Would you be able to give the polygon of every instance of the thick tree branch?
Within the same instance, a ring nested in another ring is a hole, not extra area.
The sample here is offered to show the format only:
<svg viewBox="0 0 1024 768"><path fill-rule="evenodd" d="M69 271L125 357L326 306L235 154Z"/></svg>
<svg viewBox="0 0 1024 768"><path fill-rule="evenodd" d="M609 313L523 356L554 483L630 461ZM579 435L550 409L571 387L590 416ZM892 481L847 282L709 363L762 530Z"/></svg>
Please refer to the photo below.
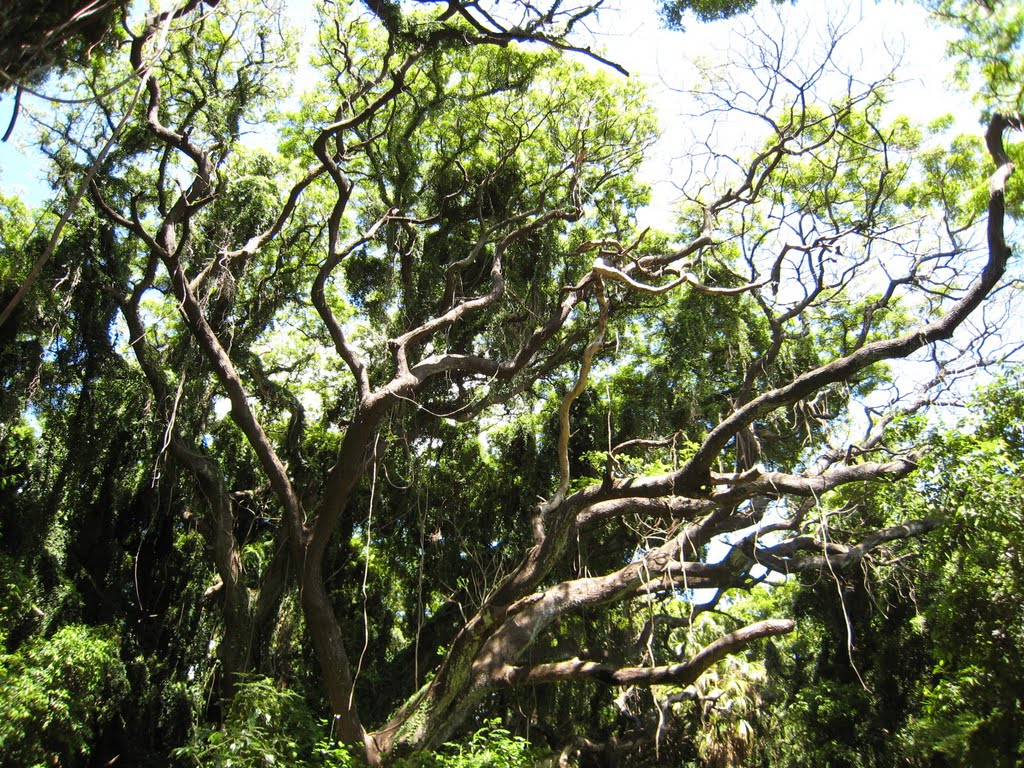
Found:
<svg viewBox="0 0 1024 768"><path fill-rule="evenodd" d="M503 686L519 686L588 680L594 680L608 685L627 686L675 685L684 687L694 682L713 665L727 656L737 652L756 640L790 633L795 627L795 622L788 620L765 620L727 634L705 647L686 663L651 667L619 667L614 665L576 659L526 667L507 666L495 674L494 682Z"/></svg>
<svg viewBox="0 0 1024 768"><path fill-rule="evenodd" d="M748 539L739 549L746 549L746 556L759 564L781 573L791 573L820 570L825 568L844 569L857 564L874 549L885 543L920 536L933 530L943 522L937 519L924 519L911 521L870 533L855 545L846 545L831 541L823 541L811 536L801 536L770 547L754 547L753 539ZM802 552L816 552L821 554L802 556Z"/></svg>
<svg viewBox="0 0 1024 768"><path fill-rule="evenodd" d="M997 114L993 119L987 134L990 151L998 167L992 178L989 207L989 257L982 271L961 299L953 304L944 315L893 339L886 339L867 344L851 354L804 373L785 385L758 396L733 412L714 428L694 455L679 472L679 481L687 487L702 483L714 461L738 430L780 407L791 404L830 384L849 379L858 372L879 361L906 357L930 343L949 338L957 328L994 288L1004 273L1010 253L1003 236L1003 220L1005 211L1003 187L1013 168L1002 149L1002 132L1013 124Z"/></svg>
<svg viewBox="0 0 1024 768"><path fill-rule="evenodd" d="M807 497L819 497L828 491L850 483L877 480L882 478L893 479L902 477L913 471L917 465L912 457L883 463L868 462L859 464L846 465L825 471L818 475L795 475L779 472L767 472L755 467L753 473L747 472L743 478L730 488L712 493L709 499L718 504L735 504L756 496L767 496L776 498L784 494ZM713 483L716 476L712 475Z"/></svg>

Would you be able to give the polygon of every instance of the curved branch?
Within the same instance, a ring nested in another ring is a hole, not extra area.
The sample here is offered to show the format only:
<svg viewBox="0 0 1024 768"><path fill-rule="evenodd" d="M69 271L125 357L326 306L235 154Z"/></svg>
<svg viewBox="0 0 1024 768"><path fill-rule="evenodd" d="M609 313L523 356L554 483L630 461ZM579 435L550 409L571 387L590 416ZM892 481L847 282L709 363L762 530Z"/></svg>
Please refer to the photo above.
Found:
<svg viewBox="0 0 1024 768"><path fill-rule="evenodd" d="M540 214L536 218L505 236L496 248L490 273L493 288L488 293L465 301L456 305L438 317L433 318L389 341L398 363L399 376L409 373L407 354L410 346L452 325L468 314L478 312L500 300L505 290L505 279L503 273L503 257L508 248L514 243L552 221L558 220L570 222L578 220L582 215L582 208L574 207L570 209L557 209ZM575 177L570 192L574 191Z"/></svg>
<svg viewBox="0 0 1024 768"><path fill-rule="evenodd" d="M673 519L691 519L710 510L715 504L709 500L691 499L679 496L672 496L665 498L629 497L609 500L590 505L579 512L576 517L576 525L580 528L588 527L607 520L620 518L626 515L640 515L650 519L666 518Z"/></svg>
<svg viewBox="0 0 1024 768"><path fill-rule="evenodd" d="M818 497L830 490L849 483L876 480L884 477L894 479L905 476L916 468L917 464L913 457L883 463L873 462L841 466L815 475L806 476L777 472L767 472L755 466L754 473L743 473L742 480L726 490L716 492L711 495L711 500L720 504L735 504L755 496L777 497L786 494L805 497Z"/></svg>
<svg viewBox="0 0 1024 768"><path fill-rule="evenodd" d="M495 677L495 684L509 687L584 680L593 680L614 686L691 685L708 669L726 656L737 652L756 640L790 633L796 627L793 620L765 620L734 631L707 645L686 663L651 667L624 667L576 659L537 665L531 667L505 666Z"/></svg>
<svg viewBox="0 0 1024 768"><path fill-rule="evenodd" d="M981 303L1003 276L1010 253L1003 234L1005 207L1004 194L1005 182L1015 169L1002 148L1002 133L1008 127L1016 127L1021 123L996 114L985 136L998 168L991 178L988 235L989 257L982 271L959 301L955 302L946 314L893 339L885 339L867 344L850 354L802 374L785 385L754 398L723 420L714 428L694 455L679 472L679 481L688 487L704 483L716 458L739 430L780 407L789 405L830 384L849 379L864 368L883 360L903 358L931 343L948 338Z"/></svg>
<svg viewBox="0 0 1024 768"><path fill-rule="evenodd" d="M801 536L770 547L755 548L752 538L744 541L748 545L746 555L759 564L781 573L791 573L820 570L824 568L843 569L857 564L869 553L880 545L893 541L919 536L935 529L941 524L941 520L932 518L909 521L870 533L859 543L847 546L836 542L824 542L811 536ZM821 553L808 556L798 556L799 553L809 551Z"/></svg>
<svg viewBox="0 0 1024 768"><path fill-rule="evenodd" d="M766 284L768 281L753 282L741 286L725 288L718 288L702 284L693 273L686 272L680 277L666 284L658 286L649 285L636 281L625 272L606 263L603 258L599 257L594 261L593 272L598 275L611 278L621 282L631 288L650 294L658 295L663 294L683 284L688 284L697 292L709 295L736 295L752 291Z"/></svg>
<svg viewBox="0 0 1024 768"><path fill-rule="evenodd" d="M599 305L598 328L593 338L583 351L579 375L575 384L564 397L559 409L559 423L560 427L558 445L559 470L560 480L556 494L548 504L552 507L560 504L569 488L570 478L568 443L570 434L569 411L572 404L585 389L594 356L603 346L608 319L608 303L604 295L602 282L598 280L595 284L595 295Z"/></svg>
<svg viewBox="0 0 1024 768"><path fill-rule="evenodd" d="M152 76L152 69L163 50L163 46L172 16L159 19L163 27L161 50L147 63L142 63L141 56L134 66L142 68L141 81L133 95L123 115L80 181L39 257L15 294L0 311L0 327L4 324L28 293L35 281L61 241L64 229L74 214L84 195L92 186L96 175L132 117L135 107ZM147 28L147 38L157 33L158 27L154 21ZM15 117L18 112L15 104ZM20 86L17 93L20 97Z"/></svg>
<svg viewBox="0 0 1024 768"><path fill-rule="evenodd" d="M360 397L369 397L371 388L366 364L356 350L349 344L343 329L326 299L325 290L326 282L335 268L350 254L357 248L373 239L380 228L398 212L392 208L381 217L360 237L338 252L332 242L329 256L318 272L311 290L311 300L329 332L337 352L349 368L355 379ZM344 202L339 200L339 205L344 206Z"/></svg>

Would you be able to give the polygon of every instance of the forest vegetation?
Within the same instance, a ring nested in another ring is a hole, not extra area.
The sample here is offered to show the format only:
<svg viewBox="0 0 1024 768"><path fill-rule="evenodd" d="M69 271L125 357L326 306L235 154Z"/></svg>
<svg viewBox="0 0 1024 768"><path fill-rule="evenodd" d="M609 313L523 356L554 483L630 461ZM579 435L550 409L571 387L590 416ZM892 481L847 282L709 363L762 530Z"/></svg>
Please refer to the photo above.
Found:
<svg viewBox="0 0 1024 768"><path fill-rule="evenodd" d="M652 191L642 164L658 144L659 124L648 90L590 36L606 0L320 0L310 5L306 39L282 0L12 1L0 8L0 89L11 112L4 139L28 144L48 173L49 200L30 208L3 175L0 193L0 766L69 766L1014 766L1024 761L1024 611L1024 425L1020 269L1012 249L1023 198L1015 168L1024 75L1024 6L1012 0L921 0L949 34L957 84L975 96L979 121L920 120L891 98L899 70L867 76L840 57L841 24L819 40L750 27L744 48L694 66L695 135L671 228L637 226ZM754 12L754 0L660 0L662 23L679 32ZM742 147L727 126L738 120L758 127Z"/></svg>

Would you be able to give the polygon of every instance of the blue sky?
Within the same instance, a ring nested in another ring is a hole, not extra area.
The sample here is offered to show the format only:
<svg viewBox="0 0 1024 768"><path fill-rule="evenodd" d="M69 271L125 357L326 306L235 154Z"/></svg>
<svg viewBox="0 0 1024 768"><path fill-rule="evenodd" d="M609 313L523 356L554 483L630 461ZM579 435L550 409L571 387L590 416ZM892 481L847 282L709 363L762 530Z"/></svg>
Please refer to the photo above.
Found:
<svg viewBox="0 0 1024 768"><path fill-rule="evenodd" d="M18 194L31 207L39 206L49 191L45 183L45 175L40 157L28 148L22 148L23 138L28 132L25 125L20 118L15 130L15 134L9 142L0 144L0 187L6 193ZM0 119L6 127L11 115L13 104L12 98L9 94L0 99Z"/></svg>

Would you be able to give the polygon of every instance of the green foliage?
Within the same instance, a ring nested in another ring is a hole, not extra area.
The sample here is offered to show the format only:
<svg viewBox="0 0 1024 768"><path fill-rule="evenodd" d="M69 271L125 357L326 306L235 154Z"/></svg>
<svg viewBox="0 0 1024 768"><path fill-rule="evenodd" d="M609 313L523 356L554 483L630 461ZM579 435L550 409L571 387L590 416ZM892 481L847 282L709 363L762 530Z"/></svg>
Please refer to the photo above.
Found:
<svg viewBox="0 0 1024 768"><path fill-rule="evenodd" d="M73 764L80 756L88 754L99 729L117 714L128 693L128 685L125 668L119 656L118 642L111 632L79 625L63 626L50 638L33 638L14 652L0 656L0 763L11 766L29 766L57 764Z"/></svg>
<svg viewBox="0 0 1024 768"><path fill-rule="evenodd" d="M683 31L686 27L684 23L687 14L691 13L699 22L710 22L727 19L753 10L757 4L757 0L659 0L659 14L668 28ZM778 4L784 0L773 0Z"/></svg>
<svg viewBox="0 0 1024 768"><path fill-rule="evenodd" d="M195 765L211 768L270 768L275 765L293 768L357 768L361 763L353 757L348 749L323 735L330 730L327 723L316 724L299 694L262 677L253 677L240 682L222 727L199 730L191 744L175 750L175 755ZM449 743L436 752L422 751L393 763L394 768L533 768L540 754L526 740L513 735L495 720L487 723L469 736L466 741Z"/></svg>
<svg viewBox="0 0 1024 768"><path fill-rule="evenodd" d="M21 570L17 561L6 556L0 555L0 646L4 646L11 631L24 617L30 606L30 600L33 584L31 578Z"/></svg>
<svg viewBox="0 0 1024 768"><path fill-rule="evenodd" d="M692 696L673 706L674 713L682 722L691 721L693 730L689 738L693 740L699 755L708 767L752 764L760 749L754 725L766 704L761 695L766 679L765 661L751 654L738 654L726 658L707 671L685 693ZM702 614L692 627L679 632L686 634L686 642L696 644L696 649L722 636L743 619L733 613L728 621L714 614ZM750 611L753 606L743 605L743 613ZM750 602L755 605L759 596L753 595Z"/></svg>
<svg viewBox="0 0 1024 768"><path fill-rule="evenodd" d="M490 721L473 733L465 743L450 743L437 752L423 752L409 758L400 759L394 763L394 768L532 768L538 764L540 753L526 740L512 735L508 730L501 727L498 719Z"/></svg>
<svg viewBox="0 0 1024 768"><path fill-rule="evenodd" d="M196 765L214 768L269 768L273 766L293 766L300 768L311 764L308 759L315 736L315 724L298 694L286 688L281 688L266 677L253 677L239 682L222 727L201 729L196 735L192 744L174 750L177 757L186 758ZM336 765L341 768L349 765L334 754L331 761L314 765Z"/></svg>
<svg viewBox="0 0 1024 768"><path fill-rule="evenodd" d="M862 102L773 98L766 122L786 138L769 172L712 215L695 203L683 211L678 238L635 231L634 216L650 195L637 174L658 129L644 88L543 47L490 38L463 18L479 4L319 2L315 88L291 103L296 41L275 3L204 2L142 46L152 79L33 290L0 335L0 635L0 736L12 764L95 762L164 765L170 755L199 766L357 766L356 745L337 745L323 688L326 667L348 655L362 723L372 730L452 681L484 674L470 657L498 624L533 614L526 592L586 582L595 598L569 596L555 619L494 636L524 643L507 665L585 658L612 665L677 663L743 623L793 610L806 627L800 635L721 662L689 691L657 687L656 695L678 696L668 750L642 754L636 765L700 759L709 764L880 765L894 749L918 761L996 759L995 736L1016 730L1011 675L995 676L1004 654L1024 651L1014 613L1020 507L1004 503L1020 486L1020 403L1005 392L991 400L987 432L935 435L909 424L889 430L897 442L932 441L918 486L827 493L805 531L846 537L938 507L952 516L938 549L920 549L920 561L952 587L937 591L916 576L914 610L893 583L880 588L898 609L878 620L865 589L846 577L756 591L744 604L732 593L684 633L690 606L672 582L675 563L706 555L709 536L738 531L775 502L772 490L748 503L731 470L757 464L798 473L844 429L849 406L895 375L880 366L858 372L792 405L759 407L749 435L758 455L741 456L738 436L687 487L661 491L727 414L843 354L906 331L924 305L952 295L956 261L878 289L878 251L932 254L932 242L902 243L903 232L941 221L961 235L984 211L982 143L962 137L936 148L949 124L923 128L889 115L882 88ZM579 734L625 744L661 731L662 702L590 682L526 692L483 682L463 690L425 744L467 722L486 725L439 749L403 755L404 768L533 766L542 756L516 733ZM50 155L59 205L129 106L136 68L113 50L66 87L73 98L53 106L39 143ZM570 409L569 491L588 490L537 528L531 518L558 485L558 411L598 321L597 287L608 302L608 329L588 385ZM30 213L14 198L0 197L0 304L18 287L43 247ZM647 574L600 593L645 552L695 530L701 543L666 556L667 579L655 597L636 586ZM663 2L666 23L727 18L753 2ZM679 281L669 294L642 292L592 270L597 252L641 281ZM692 570L703 582L750 588L751 571L725 562ZM583 523L594 498L621 501L632 487L648 505ZM329 659L309 635L327 618L348 652ZM847 606L864 675L878 691L864 692L848 669ZM635 639L657 608L673 629L643 650ZM524 16L556 36L588 14L552 25L522 2ZM526 591L473 616L517 577ZM316 578L330 604L310 610L303 587ZM396 741L436 714L424 704ZM711 228L708 244L678 249Z"/></svg>
<svg viewBox="0 0 1024 768"><path fill-rule="evenodd" d="M956 76L959 85L976 94L977 99L987 113L996 112L1014 114L1024 110L1024 56L1021 51L1024 38L1024 8L1015 0L927 0L926 5L941 19L962 33L959 38L950 43L950 51L957 63Z"/></svg>
<svg viewBox="0 0 1024 768"><path fill-rule="evenodd" d="M281 5L273 2L241 9L231 17L221 14L203 14L187 27L173 32L168 43L169 56L159 64L161 79L166 83L165 118L173 125L185 120L195 137L217 142L222 152L232 146L247 126L262 123L287 92L288 78L295 68L295 41L280 21ZM204 98L193 91L190 84L196 78L217 98Z"/></svg>
<svg viewBox="0 0 1024 768"><path fill-rule="evenodd" d="M0 12L0 68L6 75L0 83L0 93L9 90L13 84L37 86L56 70L63 71L87 64L92 58L115 47L120 38L118 22L119 15L129 4L127 0L117 0L95 8L79 0L51 0L41 3L30 0L10 0Z"/></svg>
<svg viewBox="0 0 1024 768"><path fill-rule="evenodd" d="M1024 719L1021 715L1019 695L1024 679L1012 659L1024 651L1024 615L1018 598L1024 588L1024 560L1018 546L1024 532L1024 444L1019 437L1022 411L1021 373L1018 369L977 395L976 414L958 430L936 436L927 491L929 501L950 517L940 534L923 547L921 570L931 575L918 594L924 620L921 626L934 664L920 683L921 708L911 721L911 749L925 759L938 753L950 764L1012 765L1024 757Z"/></svg>
<svg viewBox="0 0 1024 768"><path fill-rule="evenodd" d="M1018 699L1024 680L1015 661L1024 650L1024 615L1018 598L1024 588L1024 564L1017 545L1024 535L1024 444L1020 428L1024 407L1020 371L1009 371L1007 376L978 393L971 413L951 428L932 429L915 483L881 486L855 500L880 525L907 517L942 516L946 522L936 533L913 544L913 557L864 575L826 576L797 588L797 580L762 593L775 605L767 610L797 616L798 630L772 643L765 661L767 675L752 693L766 703L753 720L761 764L776 766L907 766L1017 765L1024 754L1024 723ZM739 610L765 609L763 597L739 604Z"/></svg>

